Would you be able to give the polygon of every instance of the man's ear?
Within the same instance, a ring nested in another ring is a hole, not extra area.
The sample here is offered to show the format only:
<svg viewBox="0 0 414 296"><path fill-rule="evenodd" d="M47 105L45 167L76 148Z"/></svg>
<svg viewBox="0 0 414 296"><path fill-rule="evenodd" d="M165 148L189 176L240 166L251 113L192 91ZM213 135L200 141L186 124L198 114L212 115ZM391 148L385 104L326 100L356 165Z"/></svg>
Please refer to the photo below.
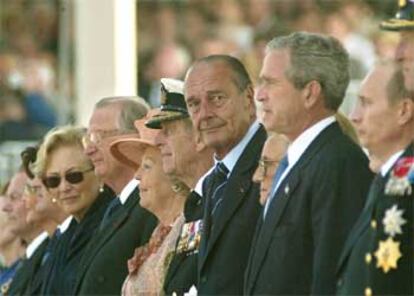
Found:
<svg viewBox="0 0 414 296"><path fill-rule="evenodd" d="M313 107L317 104L319 103L321 96L322 88L319 82L315 80L311 80L313 81L308 82L302 91L304 105L306 109L309 109Z"/></svg>
<svg viewBox="0 0 414 296"><path fill-rule="evenodd" d="M414 116L414 103L410 98L405 98L399 102L398 113L398 122L400 125L404 125L413 120Z"/></svg>

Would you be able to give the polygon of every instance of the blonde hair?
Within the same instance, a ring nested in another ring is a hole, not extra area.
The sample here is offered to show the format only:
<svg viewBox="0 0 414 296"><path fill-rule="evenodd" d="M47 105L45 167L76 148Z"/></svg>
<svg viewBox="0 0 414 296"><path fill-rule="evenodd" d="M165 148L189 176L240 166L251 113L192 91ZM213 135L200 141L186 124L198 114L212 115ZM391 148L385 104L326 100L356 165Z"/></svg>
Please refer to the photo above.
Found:
<svg viewBox="0 0 414 296"><path fill-rule="evenodd" d="M82 146L82 139L86 132L85 128L77 126L68 125L61 127L57 127L51 130L45 135L44 140L39 149L37 153L36 163L35 161L33 168L35 175L40 176L44 175L51 152L62 146L78 146L83 149Z"/></svg>
<svg viewBox="0 0 414 296"><path fill-rule="evenodd" d="M343 114L339 112L338 111L335 115L335 117L343 133L352 139L356 144L360 145L360 143L356 132L352 124L348 118Z"/></svg>

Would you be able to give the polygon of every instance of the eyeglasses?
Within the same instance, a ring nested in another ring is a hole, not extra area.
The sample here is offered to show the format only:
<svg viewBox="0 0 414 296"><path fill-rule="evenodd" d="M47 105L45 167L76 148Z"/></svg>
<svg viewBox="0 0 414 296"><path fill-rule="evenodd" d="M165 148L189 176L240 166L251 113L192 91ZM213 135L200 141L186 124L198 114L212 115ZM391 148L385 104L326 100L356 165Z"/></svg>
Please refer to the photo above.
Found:
<svg viewBox="0 0 414 296"><path fill-rule="evenodd" d="M66 181L70 183L71 184L77 184L83 181L84 179L84 174L88 172L92 171L95 169L92 167L82 171L74 171L65 173L64 177ZM48 176L50 177L45 177L41 180L45 186L50 189L56 188L60 185L61 181L61 176Z"/></svg>
<svg viewBox="0 0 414 296"><path fill-rule="evenodd" d="M122 133L122 132L116 129L112 129L114 130L105 130L93 132L91 132L83 136L82 141L83 146L85 149L88 145L93 144L97 145L101 143L105 138L111 137Z"/></svg>
<svg viewBox="0 0 414 296"><path fill-rule="evenodd" d="M280 162L280 160L273 160L265 159L261 158L258 163L258 169L260 173L261 178L264 178L267 174L267 170L268 172L269 167L274 166Z"/></svg>

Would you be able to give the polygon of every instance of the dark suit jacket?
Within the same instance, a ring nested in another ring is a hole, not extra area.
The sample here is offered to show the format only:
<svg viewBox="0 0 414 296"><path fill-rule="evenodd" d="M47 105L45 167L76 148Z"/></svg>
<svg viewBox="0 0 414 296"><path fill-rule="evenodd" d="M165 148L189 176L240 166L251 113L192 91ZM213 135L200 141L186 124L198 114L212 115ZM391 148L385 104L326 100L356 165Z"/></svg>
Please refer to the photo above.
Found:
<svg viewBox="0 0 414 296"><path fill-rule="evenodd" d="M225 186L223 193L223 200L221 204L219 213L215 221L210 233L205 254L204 256L198 255L198 268L199 280L198 293L208 295L234 295L243 293L243 276L255 228L255 223L259 215L261 208L259 201L259 189L258 185L252 182L252 177L257 167L263 145L266 139L266 133L263 127L261 126L244 150L237 162ZM204 233L201 239L203 241Z"/></svg>
<svg viewBox="0 0 414 296"><path fill-rule="evenodd" d="M347 235L363 207L373 174L368 170L368 161L361 149L343 134L337 123L333 123L321 132L307 149L279 186L269 207L265 221L262 215L259 220L246 274L245 294L273 294L286 295L333 294L335 290L335 267Z"/></svg>
<svg viewBox="0 0 414 296"><path fill-rule="evenodd" d="M32 277L32 275L36 273L40 267L43 256L49 241L48 238L41 243L29 259L25 259L20 269L16 273L10 286L8 293L8 295L30 295L28 292Z"/></svg>
<svg viewBox="0 0 414 296"><path fill-rule="evenodd" d="M112 198L108 192L102 192L88 210L84 217L79 223L73 219L67 231L61 237L54 251L53 258L49 264L49 272L47 272L47 279L44 281L41 295L68 295L73 294L74 285L77 277L79 264L88 244L100 223L107 207Z"/></svg>
<svg viewBox="0 0 414 296"><path fill-rule="evenodd" d="M197 287L197 257L199 244L197 243L190 248L184 250L176 249L179 245L180 239L182 239L183 234L178 238L175 253L170 263L164 282L164 292L168 295L172 295L174 292L177 295L182 295L190 289L193 285ZM193 223L202 219L203 212L201 198L195 191L192 191L187 198L184 211L185 223ZM195 236L192 240L196 240Z"/></svg>
<svg viewBox="0 0 414 296"><path fill-rule="evenodd" d="M337 294L345 295L362 294L369 288L373 294L382 295L413 295L414 278L413 273L414 264L413 257L413 235L414 231L413 220L413 206L414 194L406 192L402 194L386 194L385 190L396 164L390 171L377 185L372 185L364 210L349 236L340 258L337 271ZM401 217L406 221L401 228L401 233L395 234L392 238L399 246L399 250L402 256L397 261L396 267L385 272L381 267L377 267L378 261L375 254L379 249L380 244L385 242L391 235L385 231L383 220L386 213L394 206L403 211ZM399 160L414 156L412 143L405 151ZM412 180L408 185L412 187Z"/></svg>
<svg viewBox="0 0 414 296"><path fill-rule="evenodd" d="M127 266L127 260L131 258L136 247L140 246L146 243L151 235L157 223L155 216L154 216L139 205L139 190L135 189L124 205L122 210L118 211L111 219L105 229L96 233L91 242L81 261L78 272L78 276L75 287L75 294L80 295L120 295L121 291L122 285L128 273Z"/></svg>

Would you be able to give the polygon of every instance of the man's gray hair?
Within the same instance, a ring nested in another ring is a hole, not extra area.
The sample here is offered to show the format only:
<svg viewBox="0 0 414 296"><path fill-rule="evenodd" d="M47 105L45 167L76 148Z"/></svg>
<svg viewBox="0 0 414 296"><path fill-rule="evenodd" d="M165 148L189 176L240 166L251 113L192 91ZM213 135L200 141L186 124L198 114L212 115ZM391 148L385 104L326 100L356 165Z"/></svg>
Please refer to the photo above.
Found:
<svg viewBox="0 0 414 296"><path fill-rule="evenodd" d="M119 130L123 133L136 133L137 131L134 125L134 121L141 118L145 117L150 108L149 104L142 98L137 96L126 96L122 97L107 97L102 99L95 104L95 109L106 107L110 105L120 105L121 111L118 120Z"/></svg>
<svg viewBox="0 0 414 296"><path fill-rule="evenodd" d="M349 69L349 56L344 48L337 39L319 34L303 32L296 32L287 36L277 37L272 40L267 44L266 51L268 53L274 50L288 50L290 57L290 67L286 70L285 74L288 80L298 89L303 89L310 81L317 81L321 86L326 108L336 111L341 104L350 80Z"/></svg>

